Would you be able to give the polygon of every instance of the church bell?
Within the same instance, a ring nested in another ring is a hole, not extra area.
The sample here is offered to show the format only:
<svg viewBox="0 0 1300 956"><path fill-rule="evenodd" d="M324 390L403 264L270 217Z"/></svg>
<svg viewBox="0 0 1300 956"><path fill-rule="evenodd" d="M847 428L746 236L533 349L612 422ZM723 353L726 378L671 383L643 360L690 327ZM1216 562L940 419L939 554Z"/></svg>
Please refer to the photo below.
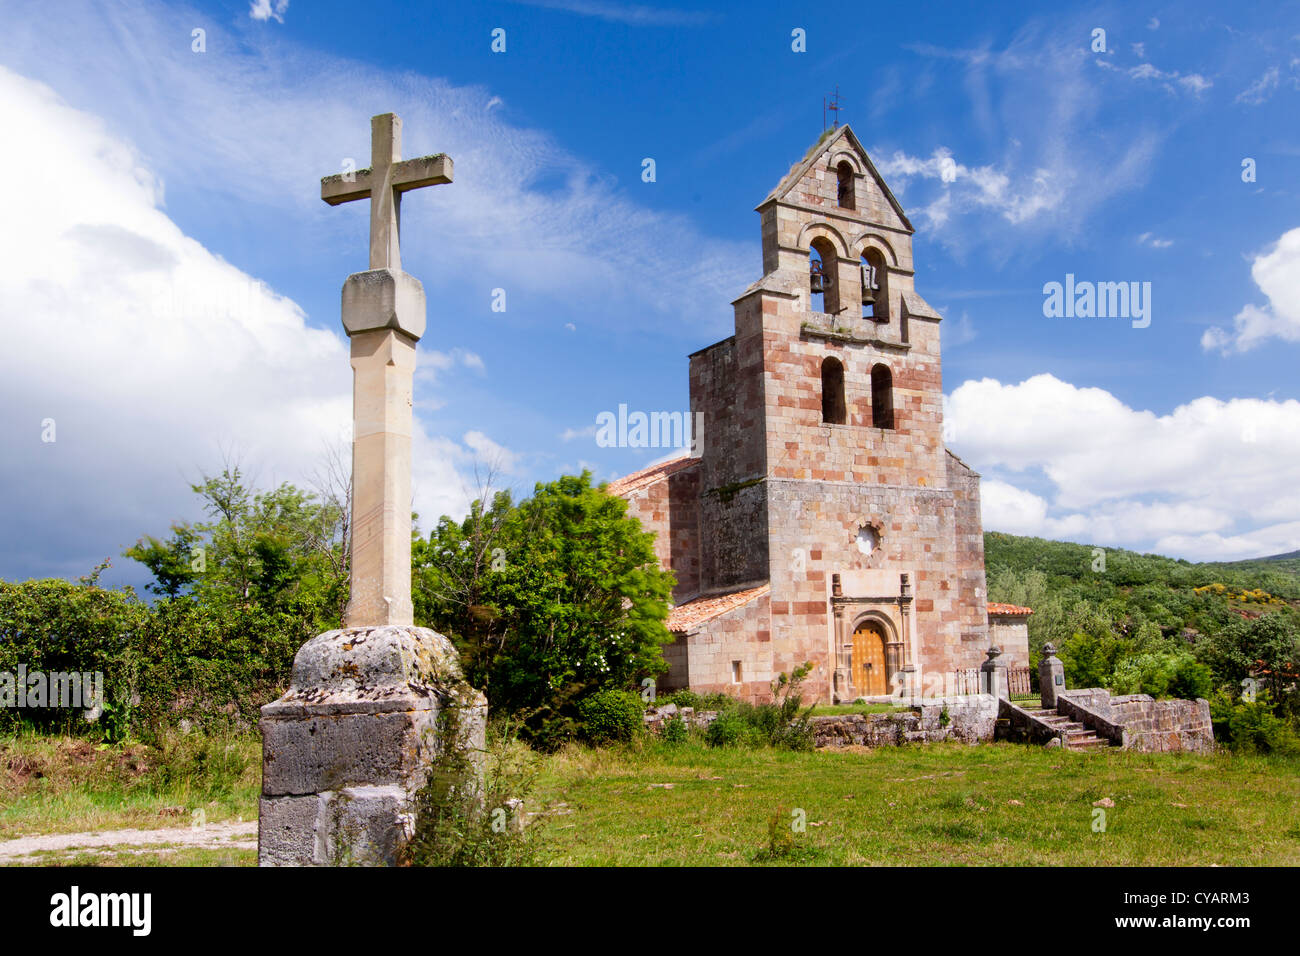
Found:
<svg viewBox="0 0 1300 956"><path fill-rule="evenodd" d="M813 294L825 293L826 289L826 277L822 270L821 264L814 261L810 266L810 289Z"/></svg>

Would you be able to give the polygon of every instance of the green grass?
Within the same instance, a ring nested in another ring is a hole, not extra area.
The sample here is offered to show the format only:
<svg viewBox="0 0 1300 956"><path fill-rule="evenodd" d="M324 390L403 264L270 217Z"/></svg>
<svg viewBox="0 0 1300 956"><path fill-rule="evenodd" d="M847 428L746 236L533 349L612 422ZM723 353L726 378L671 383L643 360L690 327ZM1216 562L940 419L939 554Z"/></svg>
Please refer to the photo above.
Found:
<svg viewBox="0 0 1300 956"><path fill-rule="evenodd" d="M188 827L196 810L201 810L207 823L255 819L260 782L260 740L254 736L217 737L170 735L154 747L141 744L99 745L83 740L25 734L0 740L0 840L30 835L124 828Z"/></svg>
<svg viewBox="0 0 1300 956"><path fill-rule="evenodd" d="M16 866L75 866L114 867L193 866L198 867L257 866L257 853L255 849L228 848L216 849L186 847L163 853L157 848L149 848L149 852L139 852L123 849L105 848L105 852L47 853L35 855Z"/></svg>
<svg viewBox="0 0 1300 956"><path fill-rule="evenodd" d="M549 759L539 797L569 811L546 822L551 862L561 865L747 865L767 862L772 816L785 828L802 809L807 830L792 834L792 852L771 862L828 865L1300 865L1300 829L1293 820L1300 795L1300 764L1262 758L1121 753L1077 754L1011 744L884 748L868 752L821 751L801 754L767 750L710 750L693 743L675 748L650 744L644 752L570 749ZM1094 832L1094 802L1110 797L1105 832Z"/></svg>
<svg viewBox="0 0 1300 956"><path fill-rule="evenodd" d="M796 753L764 749L710 749L695 738L676 747L658 742L598 750L574 746L544 758L541 779L528 807L550 810L540 822L550 865L1300 865L1300 830L1293 809L1300 801L1300 762L1274 758L1221 755L1078 754L1012 744L970 746L954 744ZM260 768L257 738L175 738L159 749L136 745L105 748L59 738L28 737L0 742L0 837L123 827L188 826L190 811L202 806L209 821L255 818ZM196 848L137 853L118 848L108 853L46 854L38 861L50 865L255 865L255 850ZM1105 832L1094 832L1094 803L1109 798ZM802 811L805 831L794 832L795 811Z"/></svg>

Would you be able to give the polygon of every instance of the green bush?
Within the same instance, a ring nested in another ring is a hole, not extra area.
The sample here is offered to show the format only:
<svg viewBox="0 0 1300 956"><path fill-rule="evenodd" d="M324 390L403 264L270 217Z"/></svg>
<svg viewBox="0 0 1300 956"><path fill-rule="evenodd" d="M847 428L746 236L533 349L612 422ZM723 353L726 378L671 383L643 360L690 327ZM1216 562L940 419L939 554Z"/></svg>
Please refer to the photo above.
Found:
<svg viewBox="0 0 1300 956"><path fill-rule="evenodd" d="M1110 681L1111 688L1118 694L1147 694L1157 698L1171 697L1189 699L1208 698L1212 690L1213 678L1209 667L1198 662L1188 651L1141 654L1119 661L1116 665Z"/></svg>
<svg viewBox="0 0 1300 956"><path fill-rule="evenodd" d="M801 695L796 691L812 667L806 663L788 675L783 673L772 683L774 702L755 705L741 701L734 701L729 708L720 711L717 718L709 725L705 739L710 746L769 746L798 751L812 750L814 746L812 725L809 719L812 709L801 712Z"/></svg>
<svg viewBox="0 0 1300 956"><path fill-rule="evenodd" d="M30 673L103 673L103 715L94 723L83 720L83 711L57 708L0 708L0 731L24 724L43 730L120 739L132 735L154 740L183 718L205 730L247 729L256 725L260 707L278 696L289 679L296 650L319 631L320 620L291 602L273 610L246 603L218 607L191 597L161 598L150 609L130 589L108 590L91 583L75 584L60 580L38 580L19 583L0 582L0 673L16 673L20 664Z"/></svg>
<svg viewBox="0 0 1300 956"><path fill-rule="evenodd" d="M1216 739L1241 752L1287 755L1300 754L1300 739L1291 723L1274 713L1274 703L1265 692L1254 701L1234 700L1225 692L1220 692L1211 699L1211 713Z"/></svg>
<svg viewBox="0 0 1300 956"><path fill-rule="evenodd" d="M664 723L662 730L663 740L668 743L677 744L685 742L689 735L689 730L684 720L679 716L675 716Z"/></svg>
<svg viewBox="0 0 1300 956"><path fill-rule="evenodd" d="M752 706L747 704L742 705L720 713L708 726L705 736L706 743L712 747L752 746L761 743L761 738L749 716Z"/></svg>
<svg viewBox="0 0 1300 956"><path fill-rule="evenodd" d="M527 822L519 817L537 782L541 766L537 756L520 743L509 725L502 731L498 723L489 728L486 753L473 755L458 713L451 707L439 717L443 740L459 740L460 746L442 747L431 765L427 783L415 796L415 832L403 849L403 862L416 866L538 866L544 852L545 836L540 819ZM346 865L346 859L333 862Z"/></svg>
<svg viewBox="0 0 1300 956"><path fill-rule="evenodd" d="M614 742L625 742L633 739L642 732L644 724L644 704L639 695L626 690L603 690L583 698L578 704L582 738L590 743L598 745Z"/></svg>
<svg viewBox="0 0 1300 956"><path fill-rule="evenodd" d="M731 709L738 703L737 699L723 693L702 694L686 689L680 689L656 697L655 706L662 706L669 703L676 704L679 708L690 707L697 711L719 711Z"/></svg>
<svg viewBox="0 0 1300 956"><path fill-rule="evenodd" d="M76 585L56 578L18 583L0 582L0 672L17 675L21 665L28 674L103 673L103 714L94 724L84 719L85 710L54 707L0 707L0 729L11 730L24 723L41 730L104 735L116 740L127 734L137 700L138 680L148 672L142 664L146 658L148 609L131 590L107 590L91 584Z"/></svg>

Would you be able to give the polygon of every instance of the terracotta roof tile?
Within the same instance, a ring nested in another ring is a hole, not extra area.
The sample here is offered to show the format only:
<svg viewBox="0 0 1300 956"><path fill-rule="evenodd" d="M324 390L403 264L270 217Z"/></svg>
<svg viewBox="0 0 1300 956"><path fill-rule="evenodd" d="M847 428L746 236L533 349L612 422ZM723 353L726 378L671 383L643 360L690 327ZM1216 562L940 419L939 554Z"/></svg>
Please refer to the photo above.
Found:
<svg viewBox="0 0 1300 956"><path fill-rule="evenodd" d="M987 614L994 615L1025 616L1030 615L1034 613L1032 609L1011 604L1001 603L987 603Z"/></svg>
<svg viewBox="0 0 1300 956"><path fill-rule="evenodd" d="M660 463L630 474L609 483L606 490L609 494L621 497L651 484L676 472L695 465L701 461L698 457L683 456Z"/></svg>
<svg viewBox="0 0 1300 956"><path fill-rule="evenodd" d="M723 614L741 607L762 595L770 592L770 583L758 586L722 594L702 596L672 608L665 623L668 630L674 633L684 633Z"/></svg>

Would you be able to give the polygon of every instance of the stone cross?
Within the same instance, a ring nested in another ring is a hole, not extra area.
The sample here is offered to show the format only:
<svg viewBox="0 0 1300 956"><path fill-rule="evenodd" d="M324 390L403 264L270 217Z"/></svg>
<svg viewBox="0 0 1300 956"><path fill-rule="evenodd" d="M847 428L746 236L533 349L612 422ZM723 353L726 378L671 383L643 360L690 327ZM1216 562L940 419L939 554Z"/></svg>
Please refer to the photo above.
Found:
<svg viewBox="0 0 1300 956"><path fill-rule="evenodd" d="M421 283L401 270L399 238L401 193L419 187L453 182L453 162L445 153L402 161L400 157L401 120L393 113L372 117L372 163L369 169L322 178L321 197L330 206L361 199L371 200L370 269L348 277L342 290L342 322L350 339L354 384L352 543L350 600L342 621L345 627L413 624L410 588L412 388L416 343L426 328L425 297Z"/></svg>
<svg viewBox="0 0 1300 956"><path fill-rule="evenodd" d="M367 169L323 178L321 184L321 198L331 206L362 199L371 199L370 251L369 268L401 271L399 242L401 193L422 187L453 182L453 164L445 153L401 161L401 119L394 114L388 113L372 117L371 167Z"/></svg>

